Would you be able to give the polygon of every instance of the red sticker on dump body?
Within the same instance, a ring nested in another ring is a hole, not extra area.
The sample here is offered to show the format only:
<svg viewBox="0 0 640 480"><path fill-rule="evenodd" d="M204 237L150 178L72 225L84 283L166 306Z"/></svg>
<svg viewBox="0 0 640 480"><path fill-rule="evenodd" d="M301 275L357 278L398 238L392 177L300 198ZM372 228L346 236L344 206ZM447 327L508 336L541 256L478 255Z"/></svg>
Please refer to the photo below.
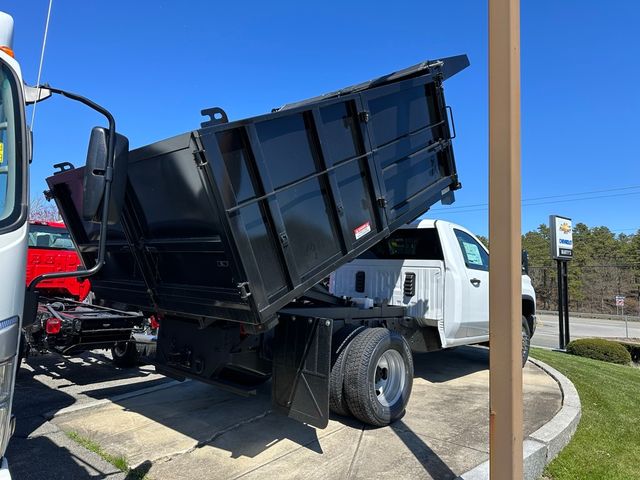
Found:
<svg viewBox="0 0 640 480"><path fill-rule="evenodd" d="M366 222L355 229L354 230L355 239L358 240L359 239L371 231L371 229L370 222Z"/></svg>

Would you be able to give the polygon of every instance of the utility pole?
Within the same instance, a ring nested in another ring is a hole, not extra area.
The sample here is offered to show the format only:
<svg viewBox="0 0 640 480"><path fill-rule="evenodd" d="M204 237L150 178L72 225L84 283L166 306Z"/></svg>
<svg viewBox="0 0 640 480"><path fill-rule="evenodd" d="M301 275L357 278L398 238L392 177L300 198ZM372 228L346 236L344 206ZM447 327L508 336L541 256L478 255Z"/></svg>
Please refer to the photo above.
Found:
<svg viewBox="0 0 640 480"><path fill-rule="evenodd" d="M490 335L490 476L492 480L513 480L523 478L523 425L521 347L521 216L520 107L520 13L519 0L489 0L489 236L492 250L489 279Z"/></svg>

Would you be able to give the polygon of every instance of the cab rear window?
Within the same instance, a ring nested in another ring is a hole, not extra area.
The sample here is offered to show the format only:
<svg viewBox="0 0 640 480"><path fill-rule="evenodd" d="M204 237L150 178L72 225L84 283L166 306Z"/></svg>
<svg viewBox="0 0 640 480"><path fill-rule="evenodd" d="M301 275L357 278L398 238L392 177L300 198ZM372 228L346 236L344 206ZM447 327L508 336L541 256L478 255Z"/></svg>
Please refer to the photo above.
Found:
<svg viewBox="0 0 640 480"><path fill-rule="evenodd" d="M361 259L398 259L443 260L444 258L438 233L435 228L414 228L410 229L401 229L395 232L388 238L380 242L360 256Z"/></svg>

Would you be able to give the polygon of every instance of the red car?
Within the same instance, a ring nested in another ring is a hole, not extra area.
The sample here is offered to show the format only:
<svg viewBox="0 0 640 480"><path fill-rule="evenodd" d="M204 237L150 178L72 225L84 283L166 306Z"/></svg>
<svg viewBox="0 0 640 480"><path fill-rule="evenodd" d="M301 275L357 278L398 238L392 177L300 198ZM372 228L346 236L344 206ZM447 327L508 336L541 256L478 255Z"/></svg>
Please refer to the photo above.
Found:
<svg viewBox="0 0 640 480"><path fill-rule="evenodd" d="M69 234L64 224L59 222L30 222L29 231L28 254L26 276L26 284L28 285L32 279L43 273L76 270L81 263ZM46 296L51 297L55 296L71 298L82 302L90 292L90 283L87 279L65 278L47 280L39 283L37 289Z"/></svg>

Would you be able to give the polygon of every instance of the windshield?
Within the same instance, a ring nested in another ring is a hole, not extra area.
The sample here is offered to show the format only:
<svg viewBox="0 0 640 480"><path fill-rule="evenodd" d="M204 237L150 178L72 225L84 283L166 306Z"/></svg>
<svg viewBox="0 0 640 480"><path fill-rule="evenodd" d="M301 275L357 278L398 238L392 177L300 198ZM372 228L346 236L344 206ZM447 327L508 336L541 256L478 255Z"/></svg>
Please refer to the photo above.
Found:
<svg viewBox="0 0 640 480"><path fill-rule="evenodd" d="M73 250L75 249L69 233L65 228L57 227L46 225L29 224L29 238L28 243L29 247L38 248L43 248L67 250Z"/></svg>
<svg viewBox="0 0 640 480"><path fill-rule="evenodd" d="M17 155L17 142L19 131L18 118L18 99L14 74L4 63L0 63L0 228L10 225L20 216L21 202L21 186L22 174L19 155Z"/></svg>

